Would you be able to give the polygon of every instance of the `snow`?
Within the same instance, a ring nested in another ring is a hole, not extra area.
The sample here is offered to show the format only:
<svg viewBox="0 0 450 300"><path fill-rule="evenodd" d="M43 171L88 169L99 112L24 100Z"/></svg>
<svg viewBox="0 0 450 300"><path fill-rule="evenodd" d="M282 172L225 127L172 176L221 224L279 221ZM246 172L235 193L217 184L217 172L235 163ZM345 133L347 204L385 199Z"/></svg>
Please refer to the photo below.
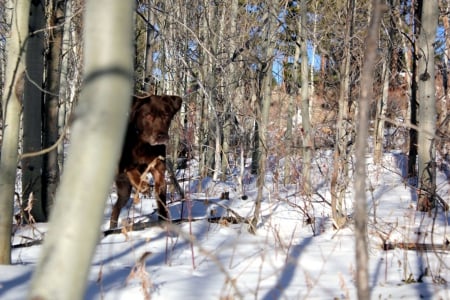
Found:
<svg viewBox="0 0 450 300"><path fill-rule="evenodd" d="M350 187L348 195L349 225L339 230L333 229L329 205L316 195L309 199L300 193L300 183L286 187L276 181L276 176L269 172L267 176L260 223L255 235L248 233L248 224L214 223L207 220L208 216L233 215L225 209L229 208L243 217L251 217L256 193L255 179L245 173L246 200L242 200L234 176L225 182L190 180L183 182L187 197L185 201L174 198L170 207L172 219L192 217L195 221L170 225L166 227L158 226L101 237L92 261L85 299L326 299L356 299L355 274L355 245L351 211L352 192ZM385 153L382 165L377 167L368 159L368 216L370 284L372 299L450 299L450 262L448 250L413 251L397 248L386 251L382 249L384 240L392 244L409 242L442 244L450 240L448 213L439 208L436 217L416 211L417 191L401 177L406 166L404 155L398 152ZM41 244L13 249L11 266L0 266L0 299L25 299L33 271L40 254ZM129 206L121 212L121 220L130 218L137 222L154 218L154 199L141 199L140 203ZM318 192L330 202L329 183L330 157L322 156L314 160L322 169L313 176ZM41 238L46 230L46 223L16 227L13 238L14 245ZM438 171L438 193L448 204L450 183L444 172ZM103 230L107 229L110 210L116 196L113 189L104 214ZM219 198L223 191L230 192L230 200ZM185 174L195 174L195 164Z"/></svg>

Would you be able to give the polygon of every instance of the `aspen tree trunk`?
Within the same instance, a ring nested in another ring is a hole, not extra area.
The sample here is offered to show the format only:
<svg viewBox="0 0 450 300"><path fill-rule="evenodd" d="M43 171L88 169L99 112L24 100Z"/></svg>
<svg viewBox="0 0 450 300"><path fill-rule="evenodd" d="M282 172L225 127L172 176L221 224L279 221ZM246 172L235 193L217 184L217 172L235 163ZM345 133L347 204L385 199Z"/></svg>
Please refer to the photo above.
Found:
<svg viewBox="0 0 450 300"><path fill-rule="evenodd" d="M310 87L310 94L313 98L315 94L315 81L316 83L314 76L315 72L314 71L316 63L316 58L317 46L316 41L317 40L313 39L311 40L312 46L311 58L310 79L311 84ZM313 27L312 36L317 36L317 19L319 18L313 18ZM318 9L319 1L314 1L314 9L313 14L316 15L318 14Z"/></svg>
<svg viewBox="0 0 450 300"><path fill-rule="evenodd" d="M231 139L231 128L232 130L234 116L231 109L231 104L227 98L224 104L224 109L222 134L223 136L221 148L222 155L221 160L221 167L220 178L222 181L226 181L229 167L229 157L230 147L229 142Z"/></svg>
<svg viewBox="0 0 450 300"><path fill-rule="evenodd" d="M300 5L301 9L301 28L300 32L301 36L301 75L302 79L301 94L301 109L302 119L303 139L302 172L304 194L311 195L312 191L311 180L311 170L313 146L310 117L310 101L308 73L307 41L306 27L307 23L307 5L306 0L302 0Z"/></svg>
<svg viewBox="0 0 450 300"><path fill-rule="evenodd" d="M320 64L320 81L319 85L322 92L325 93L325 83L327 79L328 76L327 67L328 56L323 54L321 55Z"/></svg>
<svg viewBox="0 0 450 300"><path fill-rule="evenodd" d="M374 75L378 43L378 39L382 13L381 0L373 0L372 5L371 19L367 36L365 40L364 65L363 63L361 78L361 95L359 103L356 142L356 165L354 186L355 188L355 238L356 260L356 282L358 299L370 299L368 263L369 257L368 258L367 214L366 183L366 158L368 145L369 127L369 107L373 94Z"/></svg>
<svg viewBox="0 0 450 300"><path fill-rule="evenodd" d="M238 79L242 73L242 62L233 61L230 65L230 78L231 82L230 86L231 96L231 100L233 108L236 108L243 103L244 99L243 84L240 84ZM232 0L230 18L231 18L230 25L230 34L233 38L230 40L233 51L238 51L237 34L239 31L238 25L239 0ZM235 160L239 162L239 174L237 178L238 184L238 189L242 196L245 194L245 190L243 180L245 169L245 155L248 142L244 139L240 140L239 153L239 159ZM242 137L245 135L246 129L245 120L242 119L241 126L236 126L241 131L233 133L237 136ZM235 126L230 124L229 130L231 131L231 126ZM233 118L238 116L232 114Z"/></svg>
<svg viewBox="0 0 450 300"><path fill-rule="evenodd" d="M70 57L71 35L72 21L70 21L72 16L72 1L66 1L65 10L65 22L63 28L63 33L61 49L62 56L61 58L60 81L58 94L59 94L58 124L58 137L65 134L64 130L65 130L67 116L69 112L70 103L69 70L69 61ZM59 171L62 172L64 163L64 139L58 146L57 150L58 166Z"/></svg>
<svg viewBox="0 0 450 300"><path fill-rule="evenodd" d="M404 51L404 55L406 68L406 74L405 78L409 88L413 87L412 86L412 72L413 58L414 52L410 49L414 49L414 44L411 44L410 41L414 42L415 38L414 37L410 40L402 34L400 34L401 40L401 46ZM400 11L399 10L399 0L390 0L390 4L392 9L392 14L396 25L403 33L411 32L411 29L407 25L403 19ZM411 23L415 22L414 19ZM415 14L410 14L413 16Z"/></svg>
<svg viewBox="0 0 450 300"><path fill-rule="evenodd" d="M223 93L224 97L224 114L223 118L224 122L222 132L223 130L222 149L221 174L221 180L226 182L227 176L227 172L230 166L229 163L229 159L231 150L230 146L230 142L232 138L232 130L234 127L235 113L232 106L233 102L238 96L239 82L238 84L237 66L235 62L231 62L229 66L229 73L224 73L224 86L230 87ZM237 49L236 36L236 24L238 9L238 3L236 0L232 0L231 5L231 11L228 11L224 6L222 16L223 20L226 14L230 19L229 23L230 25L228 31L222 25L222 40L226 32L232 37L229 40L229 48L227 56L232 57L233 53ZM234 133L235 137L236 133Z"/></svg>
<svg viewBox="0 0 450 300"><path fill-rule="evenodd" d="M381 98L376 103L376 115L374 124L374 162L376 165L380 165L382 159L384 138L385 122L383 118L386 116L387 104L388 97L389 91L389 86L391 75L391 69L390 67L393 60L394 53L396 50L390 42L385 53L385 58L383 61L382 73L383 83L382 94ZM390 17L390 23L391 25L388 30L389 37L390 41L394 41L395 32L395 28L393 27L395 23L393 12ZM391 0L389 9L394 12L395 6L394 8L395 3ZM397 71L396 61L393 70L396 75Z"/></svg>
<svg viewBox="0 0 450 300"><path fill-rule="evenodd" d="M42 111L43 95L42 90L43 86L44 66L44 28L46 27L45 20L45 0L31 1L30 16L30 36L27 46L26 64L27 66L24 94L23 113L23 153L35 152L42 149ZM38 155L22 159L22 203L24 208L27 206L29 201L33 200L31 214L36 222L46 222L48 217L42 191L43 155ZM25 216L27 222L30 216Z"/></svg>
<svg viewBox="0 0 450 300"><path fill-rule="evenodd" d="M441 110L439 117L438 124L445 127L439 128L443 132L450 133L450 122L445 123L448 113L449 108L448 108L450 97L449 81L449 77L447 73L449 68L450 59L450 22L449 18L450 10L450 2L447 0L446 6L441 8L444 13L441 17L444 29L445 39L445 44L446 46L444 52L443 61L444 59L443 85L445 94L441 101L442 101ZM441 4L444 5L444 3Z"/></svg>
<svg viewBox="0 0 450 300"><path fill-rule="evenodd" d="M199 51L199 59L200 63L198 80L203 84L202 89L201 97L199 97L198 105L199 109L198 120L199 151L200 160L199 163L199 172L202 177L207 177L210 172L210 165L213 159L213 154L210 135L211 128L214 126L211 119L211 114L209 102L211 102L206 98L212 96L208 94L208 87L205 88L206 80L209 80L208 85L214 82L214 78L210 78L209 75L214 76L213 74L209 74L210 70L210 57L208 57L207 49L201 47ZM199 36L201 40L208 40L209 38L208 31L209 33L208 15L203 11L204 15L200 17L199 24Z"/></svg>
<svg viewBox="0 0 450 300"><path fill-rule="evenodd" d="M300 48L296 43L295 45L294 56L292 66L292 89L289 94L289 101L287 113L287 119L285 137L285 143L287 151L283 167L284 171L284 175L283 182L286 185L292 183L294 179L291 173L292 173L291 161L289 158L294 155L293 151L295 142L293 136L293 117L296 110L296 101L298 93L298 68L299 64L298 62L300 55Z"/></svg>
<svg viewBox="0 0 450 300"><path fill-rule="evenodd" d="M153 73L153 55L154 51L153 46L153 39L156 34L154 26L147 25L146 36L146 42L145 65L145 70L144 74L145 76L144 81L146 81L146 85L144 90L153 94L157 94L157 82L155 81L153 86L152 84L154 80ZM149 0L145 0L146 9L146 13L147 21L151 23L155 20L153 11L150 7L151 1Z"/></svg>
<svg viewBox="0 0 450 300"><path fill-rule="evenodd" d="M7 37L6 44L6 54L7 56L5 78L5 89L2 100L3 122L3 138L1 146L0 167L0 264L11 264L11 232L13 220L13 212L15 192L15 187L18 157L21 102L23 94L23 74L25 70L25 50L28 34L28 25L30 5L30 1L24 0L17 0L15 1L8 1L7 6L12 15L7 19L12 20L11 25L10 33Z"/></svg>
<svg viewBox="0 0 450 300"><path fill-rule="evenodd" d="M420 57L418 65L418 87L420 108L419 109L418 159L418 164L419 186L420 192L418 202L417 209L421 211L429 211L435 206L436 184L436 147L435 142L436 120L435 71L435 65L434 61L435 51L435 41L437 25L439 17L438 0L427 0L422 2L422 8L421 27L419 37L419 45Z"/></svg>
<svg viewBox="0 0 450 300"><path fill-rule="evenodd" d="M201 81L203 92L203 101L201 105L203 107L199 132L200 136L200 172L203 177L208 176L212 176L214 180L218 180L221 167L221 126L219 121L221 116L219 112L219 107L221 104L219 101L218 77L217 54L219 47L220 20L219 9L220 5L217 1L213 1L205 6L204 16L200 24L200 40L209 42L203 45L200 56L202 60L199 79Z"/></svg>
<svg viewBox="0 0 450 300"><path fill-rule="evenodd" d="M0 50L0 99L3 99L4 90L5 76L5 72L6 58L5 51L4 47L1 47ZM3 113L3 109L0 101L0 143L1 145L2 133L2 127Z"/></svg>
<svg viewBox="0 0 450 300"><path fill-rule="evenodd" d="M292 65L292 76L291 89L289 95L289 99L287 120L285 137L286 143L285 142L287 151L284 164L284 184L292 183L294 179L291 173L292 172L290 156L293 155L292 151L293 151L295 143L293 136L293 116L297 109L296 106L296 100L298 95L299 89L299 77L298 79L299 60L301 51L299 43L295 43L294 50L294 55ZM301 36L301 40L305 38L302 34L302 29L301 19L296 21L297 29L298 34ZM301 4L300 9L305 9ZM302 62L303 64L303 57Z"/></svg>
<svg viewBox="0 0 450 300"><path fill-rule="evenodd" d="M209 51L206 55L208 64L207 70L204 74L203 80L207 86L207 96L208 102L207 104L209 113L210 121L208 144L210 145L207 149L207 155L206 166L211 169L208 173L212 176L214 181L218 180L221 162L221 130L219 110L220 109L218 85L218 71L216 71L216 57L219 47L219 3L212 1L209 5L207 16L208 22L204 23L208 28L204 28L205 37L208 37L210 46Z"/></svg>
<svg viewBox="0 0 450 300"><path fill-rule="evenodd" d="M257 132L258 142L257 146L254 150L257 160L257 197L255 201L255 210L249 228L249 232L254 233L256 232L257 224L259 218L263 196L265 181L266 163L268 155L268 151L267 128L269 120L269 111L271 100L272 86L272 75L273 55L275 51L275 45L274 41L276 32L276 21L275 19L277 15L276 7L276 3L270 2L265 9L263 18L265 25L264 33L265 37L265 44L263 49L266 49L264 56L264 61L261 65L259 77L260 82L259 97L259 107L257 115Z"/></svg>
<svg viewBox="0 0 450 300"><path fill-rule="evenodd" d="M135 43L134 66L134 91L143 91L145 88L145 69L146 51L147 35L148 27L145 18L143 18L142 9L142 4L140 4L136 11L140 13L134 13L134 39Z"/></svg>
<svg viewBox="0 0 450 300"><path fill-rule="evenodd" d="M376 104L376 111L374 137L374 163L378 166L381 162L383 151L383 147L385 123L383 119L386 114L387 101L389 89L389 83L390 73L389 66L390 58L390 54L386 52L386 58L383 62L383 68L382 72L383 76L383 86L381 99L378 100Z"/></svg>
<svg viewBox="0 0 450 300"><path fill-rule="evenodd" d="M167 32L167 39L163 41L162 52L162 56L163 58L161 62L161 69L163 82L162 83L162 93L167 93L170 86L170 73L169 71L172 64L172 58L170 54L169 56L170 51L171 35L173 32L173 26L171 18L173 18L169 15L165 15L164 20L164 28Z"/></svg>
<svg viewBox="0 0 450 300"><path fill-rule="evenodd" d="M56 0L51 0L48 10L50 34L49 35L49 54L46 62L47 66L47 75L46 86L49 93L45 93L45 117L43 129L43 144L44 148L48 148L55 144L58 139L59 130L58 126L59 108L59 96L61 64L61 51L65 5L66 1ZM60 174L58 162L58 152L56 148L43 156L44 162L42 178L43 188L42 200L44 205L44 211L47 216L53 205Z"/></svg>
<svg viewBox="0 0 450 300"><path fill-rule="evenodd" d="M184 126L184 121L186 117L186 112L185 105L182 105L177 118L182 122L173 122L171 126L171 148L172 150L170 156L169 153L167 159L171 159L173 161L172 166L173 164L175 171L179 167L178 163L178 159L182 145L187 141L181 138L184 134L186 132ZM177 83L176 90L175 94L182 94L189 89L187 87L187 82L188 72L182 72L183 74L177 79ZM187 3L180 3L177 7L177 14L179 19L182 20L183 24L187 24L189 16L186 7ZM184 49L185 53L180 54L185 55L190 50L188 45L189 41L189 36L183 36L180 40L180 44L179 49ZM186 63L179 58L176 58L182 63ZM181 35L180 33L177 34Z"/></svg>
<svg viewBox="0 0 450 300"><path fill-rule="evenodd" d="M355 4L355 0L347 0L347 16L346 31L344 43L344 55L340 73L341 78L339 102L339 109L337 122L336 126L337 132L336 144L334 154L333 171L331 181L331 192L332 216L335 227L340 228L346 223L346 215L344 202L345 200L345 195L349 182L348 166L350 156L349 145L352 141L353 130L351 122L351 117L349 104L350 96L351 49L352 47L351 38L353 34L353 28Z"/></svg>
<svg viewBox="0 0 450 300"><path fill-rule="evenodd" d="M84 85L73 123L72 138L65 170L56 196L57 200L54 207L38 265L32 279L29 299L63 299L74 300L83 299L92 257L99 237L100 227L107 196L111 186L122 147L133 84L133 49L132 36L134 2L119 0L88 0L86 3L84 25L85 47Z"/></svg>
<svg viewBox="0 0 450 300"><path fill-rule="evenodd" d="M214 153L213 178L215 181L219 180L224 165L225 167L225 172L222 176L226 178L226 170L227 162L226 155L222 148L224 139L223 134L224 130L223 130L226 120L226 105L225 103L226 99L223 90L223 79L220 73L219 74L220 67L217 62L220 52L222 52L222 47L224 32L224 26L226 13L227 11L224 6L220 1L214 1L214 14L210 20L215 20L214 24L216 33L214 39L215 43L214 50L213 67L212 72L214 75L216 82L212 89L215 91L214 106L216 118L215 146Z"/></svg>
<svg viewBox="0 0 450 300"><path fill-rule="evenodd" d="M79 91L81 90L82 82L82 72L84 64L83 41L82 27L78 25L82 22L82 16L75 12L84 11L84 2L80 2L76 0L70 0L71 6L71 14L68 38L70 43L69 52L64 52L64 57L68 56L69 62L68 67L70 71L67 73L69 84L67 87L67 95L66 108L67 110L65 122L67 124L72 115L74 108L78 102L79 98ZM70 138L70 130L67 131L68 134Z"/></svg>

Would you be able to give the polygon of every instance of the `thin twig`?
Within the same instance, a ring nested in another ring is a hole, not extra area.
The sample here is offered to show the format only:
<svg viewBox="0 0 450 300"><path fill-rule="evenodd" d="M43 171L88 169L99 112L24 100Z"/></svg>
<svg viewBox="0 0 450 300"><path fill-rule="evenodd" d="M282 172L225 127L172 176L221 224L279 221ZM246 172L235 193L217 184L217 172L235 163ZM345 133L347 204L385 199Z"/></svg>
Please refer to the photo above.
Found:
<svg viewBox="0 0 450 300"><path fill-rule="evenodd" d="M39 151L24 153L19 156L19 161L24 159L27 158L43 155L48 153L56 149L61 142L62 142L64 137L65 137L67 128L70 126L68 124L64 127L63 132L55 143L49 147L44 149L39 150Z"/></svg>

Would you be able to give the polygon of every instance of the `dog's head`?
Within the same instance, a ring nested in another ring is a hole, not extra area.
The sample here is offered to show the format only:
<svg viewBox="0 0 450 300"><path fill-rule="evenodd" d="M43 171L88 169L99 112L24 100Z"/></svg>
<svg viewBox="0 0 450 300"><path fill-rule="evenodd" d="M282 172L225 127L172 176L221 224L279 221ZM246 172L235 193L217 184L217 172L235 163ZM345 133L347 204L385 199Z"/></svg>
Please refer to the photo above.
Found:
<svg viewBox="0 0 450 300"><path fill-rule="evenodd" d="M141 141L148 143L151 145L159 145L166 144L169 140L169 135L168 133L171 122L174 116L181 107L182 100L179 96L165 95L154 95L141 98L134 97L130 117L130 121Z"/></svg>

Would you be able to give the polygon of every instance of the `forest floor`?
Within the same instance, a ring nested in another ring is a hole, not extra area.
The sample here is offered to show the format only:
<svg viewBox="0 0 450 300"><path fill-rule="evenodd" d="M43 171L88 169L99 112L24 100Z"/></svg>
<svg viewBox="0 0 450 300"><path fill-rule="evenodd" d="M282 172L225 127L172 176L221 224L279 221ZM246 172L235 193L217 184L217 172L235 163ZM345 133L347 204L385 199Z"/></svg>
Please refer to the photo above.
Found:
<svg viewBox="0 0 450 300"><path fill-rule="evenodd" d="M334 228L331 218L329 179L331 152L324 151L315 158L313 181L317 193L308 198L302 195L301 180L294 184L286 186L278 182L277 166L283 165L283 160L271 157L267 174L260 221L256 234L250 234L245 220L252 216L257 192L255 177L248 173L244 175L245 201L238 188L236 176L230 176L226 182L215 182L208 178L199 180L195 161L190 161L189 167L178 176L187 194L182 202L174 193L170 209L172 220L184 219L167 227L151 226L139 230L108 234L100 239L92 263L84 299L337 299L356 299L355 272L355 242L352 214L353 192L351 186L347 192L348 225L338 230ZM367 193L369 224L368 228L370 287L372 299L450 299L449 213L440 206L431 215L416 211L417 191L404 178L407 158L397 150L385 154L381 166L376 166L368 159ZM13 266L0 266L0 299L25 299L32 275L41 250L41 244L14 248L12 256ZM139 203L130 205L122 211L121 219L147 223L154 217L155 199L142 199ZM41 239L47 227L46 223L15 227L13 243L19 245ZM438 172L438 192L444 201L450 203L449 163L441 160ZM113 188L104 215L103 229L107 229L111 207L116 196Z"/></svg>

